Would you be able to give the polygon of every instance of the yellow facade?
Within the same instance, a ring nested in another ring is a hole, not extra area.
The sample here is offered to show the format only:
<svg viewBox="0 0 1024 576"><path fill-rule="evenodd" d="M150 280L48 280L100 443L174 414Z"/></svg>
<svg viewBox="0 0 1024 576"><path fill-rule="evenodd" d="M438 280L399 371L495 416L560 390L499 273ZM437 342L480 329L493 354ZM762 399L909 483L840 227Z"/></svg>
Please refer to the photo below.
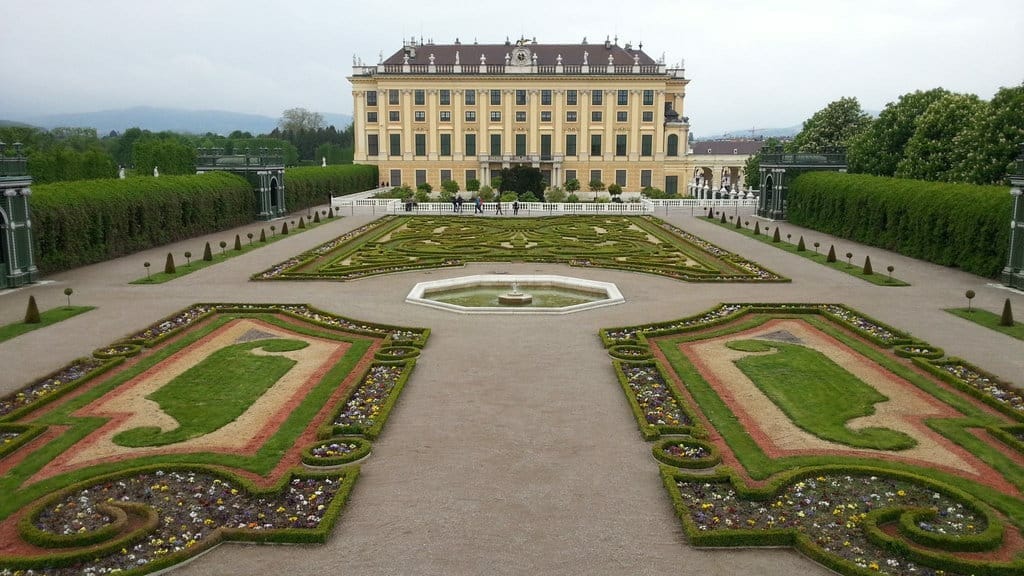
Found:
<svg viewBox="0 0 1024 576"><path fill-rule="evenodd" d="M541 169L550 185L561 185L574 176L585 191L593 178L607 185L617 182L627 191L638 191L647 185L684 194L693 173L693 164L687 156L689 125L683 114L687 81L681 68L669 68L628 45L541 45L522 41L503 45L409 45L376 66L355 66L350 81L353 87L356 162L379 165L381 180L392 185L428 182L436 189L445 178L458 182L463 189L470 177L486 183L503 168L523 164Z"/></svg>

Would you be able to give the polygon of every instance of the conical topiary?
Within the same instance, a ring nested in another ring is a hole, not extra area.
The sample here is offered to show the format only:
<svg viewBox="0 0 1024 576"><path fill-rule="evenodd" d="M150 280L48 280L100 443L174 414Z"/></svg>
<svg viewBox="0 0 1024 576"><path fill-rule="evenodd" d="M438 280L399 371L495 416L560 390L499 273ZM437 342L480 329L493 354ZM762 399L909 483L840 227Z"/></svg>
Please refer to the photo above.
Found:
<svg viewBox="0 0 1024 576"><path fill-rule="evenodd" d="M164 272L167 274L176 274L176 268L173 257L173 254L169 252L166 259Z"/></svg>
<svg viewBox="0 0 1024 576"><path fill-rule="evenodd" d="M284 222L282 226L281 232L284 236L285 235L289 234L288 226L288 222Z"/></svg>
<svg viewBox="0 0 1024 576"><path fill-rule="evenodd" d="M314 214L313 223L320 223L320 212L318 211L317 210Z"/></svg>
<svg viewBox="0 0 1024 576"><path fill-rule="evenodd" d="M24 319L24 323L29 324L41 323L40 314L34 296L30 296Z"/></svg>
<svg viewBox="0 0 1024 576"><path fill-rule="evenodd" d="M203 261L212 261L213 257L211 247L209 242L206 242L203 255Z"/></svg>
<svg viewBox="0 0 1024 576"><path fill-rule="evenodd" d="M261 243L265 243L266 241L265 229L261 229L261 232L259 240Z"/></svg>
<svg viewBox="0 0 1024 576"><path fill-rule="evenodd" d="M712 218L714 217L714 212L712 207L709 207L707 218L711 219Z"/></svg>
<svg viewBox="0 0 1024 576"><path fill-rule="evenodd" d="M772 242L775 243L779 243L781 240L780 230L779 227L776 227L773 235Z"/></svg>
<svg viewBox="0 0 1024 576"><path fill-rule="evenodd" d="M303 217L300 216L300 219L298 224L298 228L301 229L305 229L306 227L306 225Z"/></svg>
<svg viewBox="0 0 1024 576"><path fill-rule="evenodd" d="M760 235L760 233L759 222L755 222L754 235Z"/></svg>
<svg viewBox="0 0 1024 576"><path fill-rule="evenodd" d="M863 270L863 275L872 275L873 273L872 267L871 265L870 256L866 256L864 265Z"/></svg>
<svg viewBox="0 0 1024 576"><path fill-rule="evenodd" d="M331 206L328 211L328 218L334 218L335 216L333 206Z"/></svg>
<svg viewBox="0 0 1024 576"><path fill-rule="evenodd" d="M236 234L234 245L234 250L237 251L241 251L242 249L242 245L240 239L240 235Z"/></svg>
<svg viewBox="0 0 1024 576"><path fill-rule="evenodd" d="M832 262L836 262L836 255L834 247L834 245L830 245L830 248L827 256L826 261L832 263Z"/></svg>
<svg viewBox="0 0 1024 576"><path fill-rule="evenodd" d="M735 221L735 228L739 229L742 228L741 220L738 216Z"/></svg>
<svg viewBox="0 0 1024 576"><path fill-rule="evenodd" d="M1011 303L1009 298L1007 298L1004 303L1004 305L999 325L1002 326L1012 327L1015 323L1013 317Z"/></svg>
<svg viewBox="0 0 1024 576"><path fill-rule="evenodd" d="M806 250L805 244L804 241L802 234L799 239L797 247L797 251L801 252Z"/></svg>
<svg viewBox="0 0 1024 576"><path fill-rule="evenodd" d="M725 222L726 224L726 216L724 212L725 211L721 212L720 222L724 224Z"/></svg>

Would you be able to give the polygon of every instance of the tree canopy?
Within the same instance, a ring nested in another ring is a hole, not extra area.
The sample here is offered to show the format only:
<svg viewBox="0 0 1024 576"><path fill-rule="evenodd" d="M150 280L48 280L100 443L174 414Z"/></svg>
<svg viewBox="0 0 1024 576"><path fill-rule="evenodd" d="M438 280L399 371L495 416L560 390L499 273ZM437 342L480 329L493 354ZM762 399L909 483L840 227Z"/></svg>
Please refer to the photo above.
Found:
<svg viewBox="0 0 1024 576"><path fill-rule="evenodd" d="M819 153L834 149L847 147L849 141L867 128L871 121L870 116L862 110L857 98L845 97L831 103L804 122L802 131L796 135L789 146L794 152Z"/></svg>

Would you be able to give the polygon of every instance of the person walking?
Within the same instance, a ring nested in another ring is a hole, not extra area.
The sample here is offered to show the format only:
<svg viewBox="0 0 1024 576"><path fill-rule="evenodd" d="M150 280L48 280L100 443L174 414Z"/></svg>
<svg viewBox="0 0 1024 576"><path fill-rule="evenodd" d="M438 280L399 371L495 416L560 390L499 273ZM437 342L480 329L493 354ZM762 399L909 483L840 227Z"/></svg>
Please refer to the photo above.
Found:
<svg viewBox="0 0 1024 576"><path fill-rule="evenodd" d="M503 215L502 204L500 197L499 196L496 200L496 210L495 215Z"/></svg>
<svg viewBox="0 0 1024 576"><path fill-rule="evenodd" d="M518 215L519 205L518 201L516 200L517 201L513 201L512 207L513 209L513 213L514 215Z"/></svg>
<svg viewBox="0 0 1024 576"><path fill-rule="evenodd" d="M474 200L474 214L483 214L484 212L482 206L482 201L478 195Z"/></svg>

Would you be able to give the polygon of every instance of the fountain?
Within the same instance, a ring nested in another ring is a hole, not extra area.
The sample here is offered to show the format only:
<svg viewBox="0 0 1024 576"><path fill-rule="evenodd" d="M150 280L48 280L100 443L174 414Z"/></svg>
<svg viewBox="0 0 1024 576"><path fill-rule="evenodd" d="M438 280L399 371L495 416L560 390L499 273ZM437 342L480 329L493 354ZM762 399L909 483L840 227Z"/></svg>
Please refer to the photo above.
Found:
<svg viewBox="0 0 1024 576"><path fill-rule="evenodd" d="M498 300L500 304L518 306L526 305L532 303L533 299L532 295L519 291L518 284L517 282L513 281L511 291L498 295Z"/></svg>
<svg viewBox="0 0 1024 576"><path fill-rule="evenodd" d="M625 301L615 284L577 278L549 275L513 275L489 274L460 277L417 283L406 297L406 302L465 314L564 314L622 303Z"/></svg>

